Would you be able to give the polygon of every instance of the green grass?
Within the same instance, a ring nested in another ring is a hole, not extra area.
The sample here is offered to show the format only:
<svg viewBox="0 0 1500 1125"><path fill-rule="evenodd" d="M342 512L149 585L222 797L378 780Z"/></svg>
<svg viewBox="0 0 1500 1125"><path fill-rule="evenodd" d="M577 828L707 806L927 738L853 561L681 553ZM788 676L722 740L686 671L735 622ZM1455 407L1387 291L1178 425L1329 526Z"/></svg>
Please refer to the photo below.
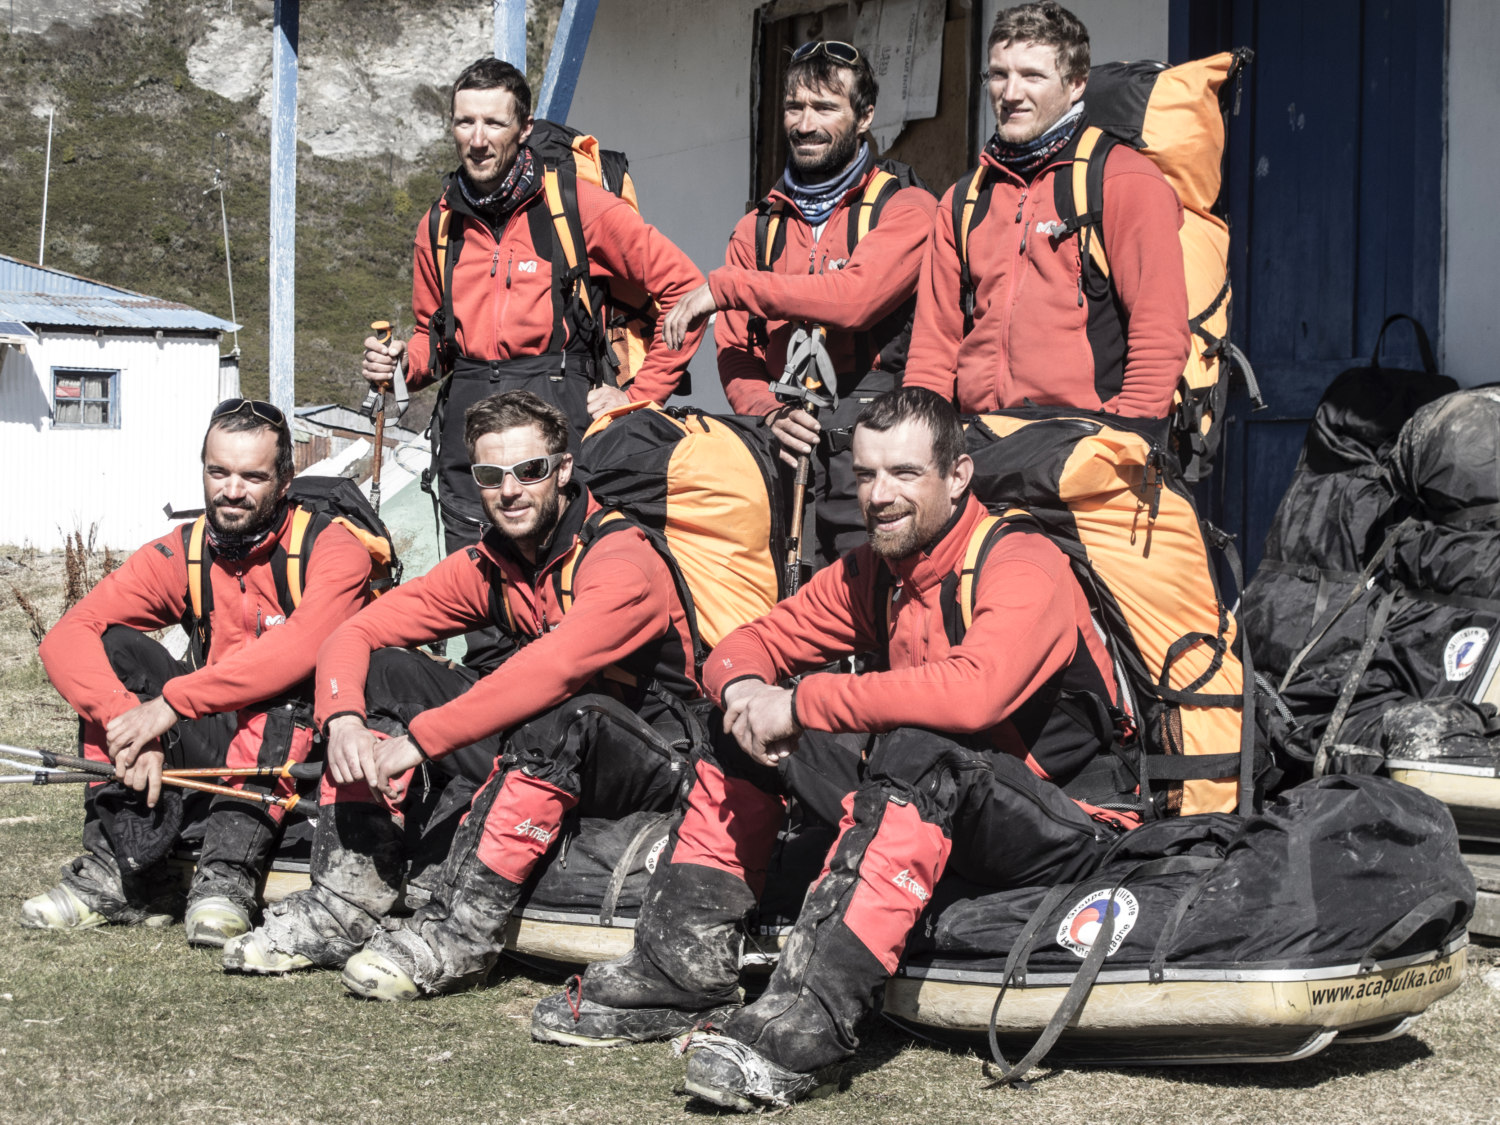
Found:
<svg viewBox="0 0 1500 1125"><path fill-rule="evenodd" d="M188 949L179 926L164 930L112 928L72 936L25 930L17 924L20 902L52 885L79 842L79 793L72 787L0 786L0 1122L276 1123L570 1125L696 1120L706 1112L680 1093L682 1065L664 1044L600 1051L537 1046L528 1040L529 1009L560 980L502 961L487 988L401 1007L355 1000L328 971L267 979L224 975L214 952ZM786 1110L788 1119L843 1125L914 1122L1119 1123L1224 1121L1255 1125L1476 1122L1500 1119L1500 993L1481 979L1500 965L1500 950L1476 945L1461 988L1434 1006L1407 1036L1380 1045L1333 1047L1306 1061L1283 1065L1101 1070L1040 1070L1033 1094L986 1090L978 1058L934 1048L872 1021L840 1096ZM0 741L65 750L73 743L74 719L40 673L25 620L6 587L14 583L51 623L61 610L62 566L57 556L28 556L0 547Z"/></svg>

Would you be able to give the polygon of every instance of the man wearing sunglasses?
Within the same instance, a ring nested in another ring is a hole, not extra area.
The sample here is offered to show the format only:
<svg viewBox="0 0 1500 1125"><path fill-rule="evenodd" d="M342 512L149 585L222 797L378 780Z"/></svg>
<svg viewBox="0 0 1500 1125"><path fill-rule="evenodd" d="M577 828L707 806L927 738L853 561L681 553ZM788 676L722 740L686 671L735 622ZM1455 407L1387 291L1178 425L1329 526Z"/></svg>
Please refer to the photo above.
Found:
<svg viewBox="0 0 1500 1125"><path fill-rule="evenodd" d="M867 60L850 43L813 41L794 51L784 83L783 120L790 153L783 176L768 197L735 227L724 264L666 315L665 340L675 348L715 310L719 372L735 413L762 416L778 435L788 465L811 453L816 461L816 531L818 560L825 565L866 540L849 461L850 429L860 409L879 394L900 385L923 252L931 232L936 200L908 166L879 158L861 138L874 117L878 86ZM816 418L798 401L780 402L772 387L787 369L795 333L818 329L836 380L819 392L823 405L839 404Z"/></svg>
<svg viewBox="0 0 1500 1125"><path fill-rule="evenodd" d="M294 512L286 497L294 476L291 433L280 410L266 402L232 398L215 409L201 449L206 515L141 547L60 620L41 645L40 656L51 682L79 715L85 756L113 763L123 782L87 787L83 836L85 852L66 866L61 884L22 905L23 925L76 931L110 923L162 925L171 920L173 880L163 861L181 835L202 836L201 854L188 897L185 925L188 942L217 947L246 930L285 813L236 798L204 798L162 786L162 768L277 766L306 758L313 747L310 681L318 648L333 630L364 606L372 559L352 533L318 515L306 529L301 601L287 605L288 543ZM177 660L148 633L182 623L191 635L188 660ZM191 585L196 584L203 614L195 620ZM271 787L237 779L233 784L270 792ZM207 578L188 562L191 553L200 558ZM273 789L280 797L290 794L288 780Z"/></svg>
<svg viewBox="0 0 1500 1125"><path fill-rule="evenodd" d="M968 414L1033 404L1104 410L1139 419L1167 416L1189 352L1188 306L1181 242L1182 207L1175 193L1151 159L1122 143L1108 150L1102 173L1103 215L1098 225L1073 232L1061 221L1056 191L1070 189L1087 117L1083 99L1090 66L1088 31L1075 15L1050 0L1002 10L989 36L987 86L998 126L980 158L984 174L970 221L965 264L957 247L955 193L961 214L974 174L967 174L942 200L921 276L906 382L935 390ZM1090 260L1089 240L1100 238L1110 268L1106 277Z"/></svg>
<svg viewBox="0 0 1500 1125"><path fill-rule="evenodd" d="M574 478L568 419L528 391L509 391L481 401L467 411L465 438L490 528L477 546L449 555L426 575L392 591L329 638L319 655L316 719L330 740L321 813L340 838L314 853L313 886L270 909L265 927L239 942L257 972L344 966L344 984L358 994L388 1001L453 991L482 981L504 946L504 926L533 867L558 842L567 812L610 819L671 808L685 774L683 757L667 747L693 738L684 703L698 698L689 625L669 569L636 523L605 511ZM457 755L488 758L493 767L460 829L430 899L393 930L380 924L396 902L402 876L402 813L423 790L428 769L447 767ZM488 676L433 661L414 647L494 622L522 647Z"/></svg>
<svg viewBox="0 0 1500 1125"><path fill-rule="evenodd" d="M434 476L448 552L477 543L485 523L484 504L470 475L463 442L464 410L484 397L513 388L527 388L564 411L576 441L600 412L636 400L664 402L677 389L701 335L695 332L682 351L653 346L627 388L616 387L593 318L582 314L552 261L553 223L544 189L544 160L527 145L533 134L532 97L525 75L510 64L486 57L467 67L455 81L450 102L451 130L461 166L447 179L437 211L423 218L416 233L412 308L416 324L410 342L366 340L363 375L376 385L391 380L398 364L407 363L407 383L412 390L444 378L433 436L438 448ZM579 177L576 186L577 217L593 284L624 283L640 291L639 301L668 310L703 279L686 254L616 195ZM485 671L497 664L507 649L492 636L470 635L466 663Z"/></svg>

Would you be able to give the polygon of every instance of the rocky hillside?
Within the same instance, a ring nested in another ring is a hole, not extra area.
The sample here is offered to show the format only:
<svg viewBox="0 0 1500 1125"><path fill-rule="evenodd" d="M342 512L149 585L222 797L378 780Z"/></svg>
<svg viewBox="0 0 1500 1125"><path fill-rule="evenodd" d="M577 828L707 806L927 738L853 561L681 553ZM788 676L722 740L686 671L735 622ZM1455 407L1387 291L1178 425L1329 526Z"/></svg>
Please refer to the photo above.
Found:
<svg viewBox="0 0 1500 1125"><path fill-rule="evenodd" d="M215 167L223 171L245 391L264 394L267 383L268 80L271 0L15 0L14 30L0 4L0 199L0 251L33 262L37 258L49 108L55 111L46 264L149 294L179 300L228 318L230 309ZM445 133L446 85L468 62L490 51L490 4L471 0L321 0L302 4L299 86L297 294L298 402L358 401L358 346L371 319L384 317L408 327L412 233L454 157ZM536 89L561 0L532 0L529 67Z"/></svg>

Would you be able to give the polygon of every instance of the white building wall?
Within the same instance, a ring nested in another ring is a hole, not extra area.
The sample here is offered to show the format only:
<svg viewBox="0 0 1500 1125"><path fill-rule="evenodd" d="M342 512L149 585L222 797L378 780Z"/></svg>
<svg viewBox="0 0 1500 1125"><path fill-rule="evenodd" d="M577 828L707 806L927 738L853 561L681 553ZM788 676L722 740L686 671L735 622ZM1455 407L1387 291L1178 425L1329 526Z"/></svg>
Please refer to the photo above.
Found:
<svg viewBox="0 0 1500 1125"><path fill-rule="evenodd" d="M1494 0L1450 0L1448 40L1447 138L1445 269L1442 312L1442 370L1466 386L1500 380L1500 318L1495 315L1494 293L1500 269L1500 223L1493 204L1500 179L1500 69L1500 5Z"/></svg>
<svg viewBox="0 0 1500 1125"><path fill-rule="evenodd" d="M0 372L0 534L0 543L59 549L66 534L98 524L96 545L130 550L164 533L171 525L161 510L168 502L178 509L203 506L199 452L208 417L218 400L219 350L214 338L97 337L48 332L23 355L6 348ZM118 428L54 428L51 419L52 368L119 369Z"/></svg>

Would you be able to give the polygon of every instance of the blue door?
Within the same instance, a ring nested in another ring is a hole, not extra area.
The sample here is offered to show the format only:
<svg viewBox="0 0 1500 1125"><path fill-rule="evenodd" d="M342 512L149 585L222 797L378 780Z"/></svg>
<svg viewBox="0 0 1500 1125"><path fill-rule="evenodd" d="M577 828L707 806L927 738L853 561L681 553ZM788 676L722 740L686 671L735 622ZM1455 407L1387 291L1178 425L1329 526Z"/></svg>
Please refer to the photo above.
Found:
<svg viewBox="0 0 1500 1125"><path fill-rule="evenodd" d="M1231 400L1223 445L1213 476L1199 488L1204 515L1235 536L1250 574L1258 564L1267 530L1292 473L1313 411L1323 390L1340 371L1368 361L1384 317L1402 311L1420 319L1437 347L1443 213L1445 0L1172 0L1171 61L1178 62L1238 46L1253 47L1256 60L1245 72L1238 115L1230 118L1228 167L1221 205L1232 229L1233 340L1251 359L1268 408L1253 414L1242 391ZM1403 325L1388 332L1385 351L1391 366L1420 367L1412 331Z"/></svg>

